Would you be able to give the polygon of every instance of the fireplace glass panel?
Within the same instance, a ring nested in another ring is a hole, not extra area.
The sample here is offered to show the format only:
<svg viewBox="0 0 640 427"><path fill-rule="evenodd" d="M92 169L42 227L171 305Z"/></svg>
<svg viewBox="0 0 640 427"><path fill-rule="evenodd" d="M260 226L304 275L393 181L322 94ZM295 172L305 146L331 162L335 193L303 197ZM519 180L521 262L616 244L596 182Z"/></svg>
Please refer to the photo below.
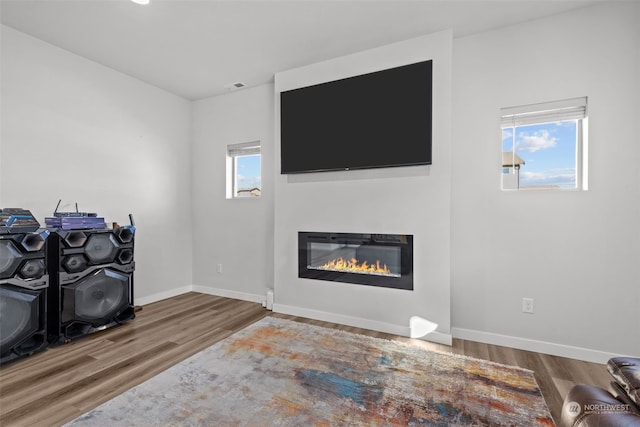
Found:
<svg viewBox="0 0 640 427"><path fill-rule="evenodd" d="M299 277L403 289L413 289L412 235L402 235L347 233L321 233L299 232Z"/></svg>
<svg viewBox="0 0 640 427"><path fill-rule="evenodd" d="M395 277L401 277L400 262L400 247L373 246L352 244L339 244L317 243L311 242L309 245L309 263L307 267L309 269L321 270Z"/></svg>

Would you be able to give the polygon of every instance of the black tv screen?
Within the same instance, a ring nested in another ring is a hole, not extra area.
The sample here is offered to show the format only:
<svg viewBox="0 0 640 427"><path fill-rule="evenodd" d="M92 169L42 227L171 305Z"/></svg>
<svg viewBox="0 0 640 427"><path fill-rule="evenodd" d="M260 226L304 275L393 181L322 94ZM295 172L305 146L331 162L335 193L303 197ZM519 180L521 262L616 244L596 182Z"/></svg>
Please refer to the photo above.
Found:
<svg viewBox="0 0 640 427"><path fill-rule="evenodd" d="M323 171L423 165L432 164L432 60L412 64L291 90L280 92L281 110L281 174L287 174Z"/></svg>

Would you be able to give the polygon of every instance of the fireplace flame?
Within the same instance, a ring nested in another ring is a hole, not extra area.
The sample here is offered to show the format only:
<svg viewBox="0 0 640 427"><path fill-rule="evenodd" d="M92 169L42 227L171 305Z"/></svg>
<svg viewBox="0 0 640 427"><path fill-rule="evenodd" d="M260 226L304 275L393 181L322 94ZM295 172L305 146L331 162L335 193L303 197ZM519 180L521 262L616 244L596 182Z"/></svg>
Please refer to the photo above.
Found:
<svg viewBox="0 0 640 427"><path fill-rule="evenodd" d="M370 264L365 260L361 262L354 258L347 260L341 257L329 261L322 265L315 267L317 269L343 272L347 272L371 274L382 275L392 275L391 271L386 264L382 264L378 259L374 264Z"/></svg>

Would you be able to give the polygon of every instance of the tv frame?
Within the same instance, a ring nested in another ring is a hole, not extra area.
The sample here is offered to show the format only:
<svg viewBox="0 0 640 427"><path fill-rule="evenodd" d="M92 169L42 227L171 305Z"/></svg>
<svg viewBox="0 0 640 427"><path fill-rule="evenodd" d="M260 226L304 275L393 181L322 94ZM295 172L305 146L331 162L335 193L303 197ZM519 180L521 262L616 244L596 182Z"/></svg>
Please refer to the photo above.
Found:
<svg viewBox="0 0 640 427"><path fill-rule="evenodd" d="M387 168L431 165L433 160L433 152L432 148L433 136L433 59L428 59L391 67L376 71L371 72L310 85L287 90L280 91L280 164L281 174L298 174L333 171L343 171ZM378 162L369 164L362 166L358 165L334 167L308 168L294 168L290 167L284 168L284 152L282 140L284 118L282 112L283 99L283 94L305 91L309 89L314 90L318 88L343 84L346 82L360 80L391 73L401 73L411 67L418 69L425 67L421 71L425 72L425 78L428 83L426 88L428 99L427 103L428 107L428 119L427 123L428 131L428 139L425 144L426 152L426 159L413 162L409 161L395 162L390 163Z"/></svg>

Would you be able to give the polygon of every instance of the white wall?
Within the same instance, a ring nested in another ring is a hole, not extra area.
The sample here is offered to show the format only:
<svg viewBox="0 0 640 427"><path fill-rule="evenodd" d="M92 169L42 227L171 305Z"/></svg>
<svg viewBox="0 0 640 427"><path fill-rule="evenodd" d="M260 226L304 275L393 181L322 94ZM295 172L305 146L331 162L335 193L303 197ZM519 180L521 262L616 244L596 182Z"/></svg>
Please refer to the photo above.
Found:
<svg viewBox="0 0 640 427"><path fill-rule="evenodd" d="M640 89L640 3L610 2L557 16L454 40L452 227L452 320L455 336L606 362L610 354L640 355L640 149L638 129ZM589 190L585 192L500 192L500 149L499 108L568 98L589 96ZM521 313L521 297L535 298L535 314Z"/></svg>
<svg viewBox="0 0 640 427"><path fill-rule="evenodd" d="M433 167L326 173L296 177L279 175L273 84L251 88L192 103L2 26L2 132L0 142L0 207L29 207L43 222L60 197L66 203L80 202L80 209L97 211L111 220L125 222L130 211L138 223L136 296L148 300L190 289L255 300L262 298L266 288L276 286L276 303L284 310L403 333L412 313L439 321L439 332L460 337L599 361L614 353L640 356L640 285L640 146L637 142L640 92L639 3L609 2L560 15L452 41L448 33L426 36L417 49L410 41L307 67L279 75L279 84L303 84L314 79L329 79L432 57L437 60L435 151ZM589 152L590 190L584 193L500 192L500 134L497 114L501 107L588 95L590 119ZM297 279L296 232L303 229L415 234L416 238L416 291L407 299L402 291ZM256 200L226 200L224 190L224 149L227 144L257 139L263 142L263 196ZM535 297L535 315L521 314L521 297ZM369 190L383 195L384 205L371 200ZM216 273L215 264L223 264L223 274Z"/></svg>
<svg viewBox="0 0 640 427"><path fill-rule="evenodd" d="M449 293L450 269L450 186L451 32L446 31L276 74L276 171L279 171L279 92L300 87L429 59L433 59L433 166L371 170L315 173L302 175L275 175L275 311L283 312L395 333L408 334L409 317L416 315L439 323L438 330L446 341L450 328ZM298 231L315 231L408 234L414 235L414 290L410 291L297 278L297 235Z"/></svg>
<svg viewBox="0 0 640 427"><path fill-rule="evenodd" d="M224 199L224 186L208 184L223 180L223 164L208 165L208 158L222 158L225 144L263 138L270 126L261 120L274 115L273 96L261 88L251 92L240 91L194 104L194 229L211 228L203 233L230 244L231 252L224 253L205 239L194 241L194 282L204 290L258 299L264 288L257 279L269 276L276 289L276 310L402 333L407 318L417 308L424 317L438 315L442 331L448 334L448 273L451 281L451 332L454 336L603 362L612 354L640 355L638 333L640 233L640 183L640 148L637 141L638 55L637 4L608 3L520 25L453 40L453 125L440 121L442 138L448 141L447 128L452 130L452 169L433 168L339 172L287 177L279 175L277 139L271 147L272 186L265 183L262 202L274 203L275 226L270 225L269 210L245 200L251 211ZM498 112L501 107L587 95L590 103L590 191L570 193L528 192L500 192L500 136ZM406 306L400 291L298 279L296 272L296 232L303 229L330 229L337 231L412 233L429 237L430 244L415 247L418 265L416 298ZM295 86L375 69L374 51L287 72L288 83ZM240 230L241 243L228 243L241 228L219 226L232 218L252 218L262 224L251 230L258 243L250 244ZM270 261L242 271L225 267L245 254L255 261L266 256ZM536 314L521 314L521 297L534 297ZM375 205L375 215L367 191L378 192L393 202ZM437 283L435 294L427 296L426 284ZM215 263L225 264L223 275L215 275ZM393 63L395 56L381 47L389 64ZM277 92L283 83L283 73L278 75ZM436 155L448 162L448 153L441 152ZM444 72L444 89L451 83ZM274 235L274 251L267 246ZM254 247L268 247L260 254Z"/></svg>
<svg viewBox="0 0 640 427"><path fill-rule="evenodd" d="M190 155L190 103L183 99L38 40L2 25L2 54L1 85L2 119L0 162L0 206L29 208L41 224L52 214L59 199L63 199L62 210L72 210L76 201L81 211L95 211L110 222L128 223L128 214L133 213L137 225L135 290L136 300L191 284Z"/></svg>
<svg viewBox="0 0 640 427"><path fill-rule="evenodd" d="M195 102L193 109L193 145L192 168L194 247L193 267L194 289L203 292L262 302L268 288L273 288L273 203L274 197L273 178L274 174L273 147L273 84L266 84ZM226 145L261 140L262 196L257 198L226 199ZM217 264L222 264L222 274L217 271Z"/></svg>

